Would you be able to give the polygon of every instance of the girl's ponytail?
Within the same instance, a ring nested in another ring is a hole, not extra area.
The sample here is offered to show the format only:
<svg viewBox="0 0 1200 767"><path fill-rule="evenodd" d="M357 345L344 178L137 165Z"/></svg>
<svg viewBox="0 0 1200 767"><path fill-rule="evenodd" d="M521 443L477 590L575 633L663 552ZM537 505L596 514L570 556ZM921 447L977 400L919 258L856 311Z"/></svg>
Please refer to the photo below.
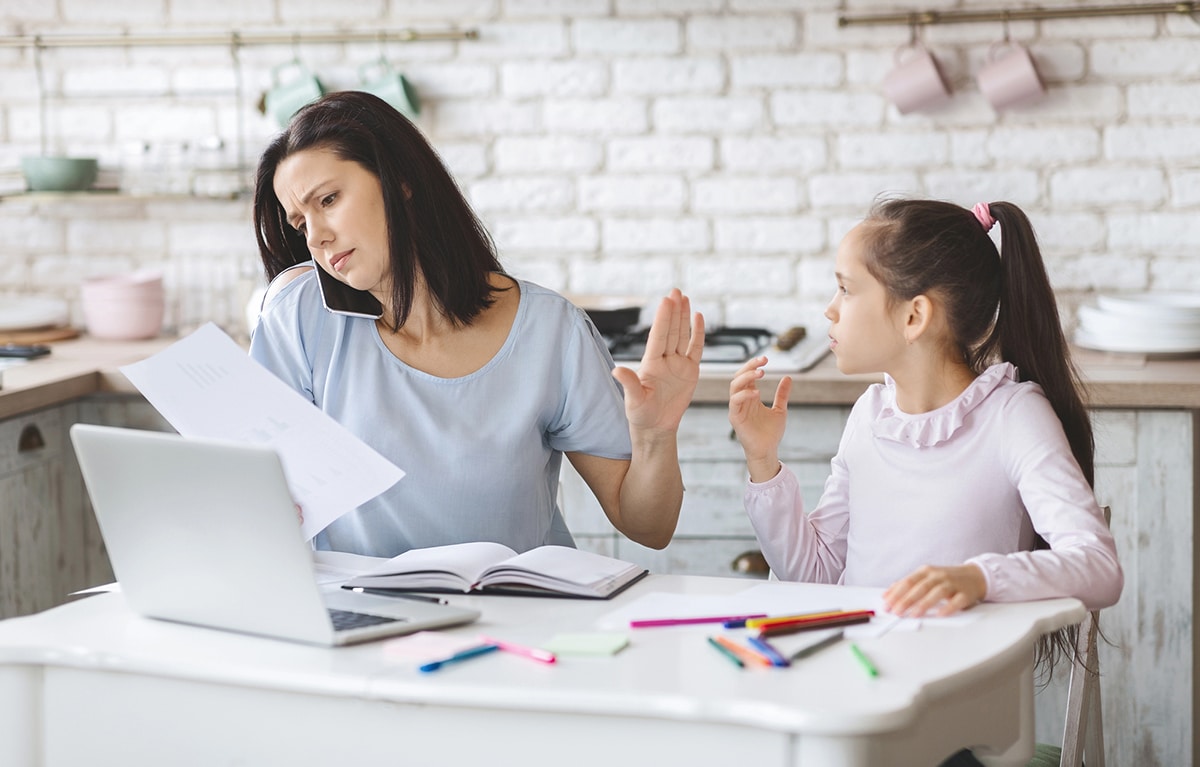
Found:
<svg viewBox="0 0 1200 767"><path fill-rule="evenodd" d="M981 358L1000 358L1015 365L1022 379L1038 383L1061 421L1073 454L1089 484L1094 484L1094 442L1090 418L1084 404L1079 381L1062 327L1054 296L1031 224L1025 214L1016 206L1007 202L993 202L985 208L1001 227L1001 292L997 317L991 332L977 352Z"/></svg>

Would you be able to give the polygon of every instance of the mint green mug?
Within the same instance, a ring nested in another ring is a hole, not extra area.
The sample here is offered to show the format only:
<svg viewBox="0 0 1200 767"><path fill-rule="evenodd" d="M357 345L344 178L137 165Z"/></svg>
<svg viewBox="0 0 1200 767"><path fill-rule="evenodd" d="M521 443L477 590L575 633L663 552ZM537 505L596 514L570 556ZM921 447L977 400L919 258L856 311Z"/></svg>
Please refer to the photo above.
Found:
<svg viewBox="0 0 1200 767"><path fill-rule="evenodd" d="M420 113L420 104L416 90L402 73L395 71L385 59L381 58L374 62L370 62L359 67L359 74L361 90L371 93L386 101L411 120Z"/></svg>
<svg viewBox="0 0 1200 767"><path fill-rule="evenodd" d="M325 90L317 77L307 67L297 60L275 66L272 70L273 85L265 94L265 111L274 118L281 127L286 127L292 117L300 108L322 96ZM292 70L291 76L285 81L281 74L288 69Z"/></svg>

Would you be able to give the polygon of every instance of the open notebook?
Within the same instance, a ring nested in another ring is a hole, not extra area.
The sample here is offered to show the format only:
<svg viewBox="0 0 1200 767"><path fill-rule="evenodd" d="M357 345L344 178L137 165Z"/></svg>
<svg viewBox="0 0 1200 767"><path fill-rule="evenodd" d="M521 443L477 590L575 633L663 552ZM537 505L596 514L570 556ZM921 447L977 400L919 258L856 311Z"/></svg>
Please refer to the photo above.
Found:
<svg viewBox="0 0 1200 767"><path fill-rule="evenodd" d="M108 553L124 597L135 612L148 617L321 645L340 645L470 622L479 617L478 610L360 593L317 585L310 547L302 539L297 514L278 455L268 447L111 427L75 424L70 434Z"/></svg>

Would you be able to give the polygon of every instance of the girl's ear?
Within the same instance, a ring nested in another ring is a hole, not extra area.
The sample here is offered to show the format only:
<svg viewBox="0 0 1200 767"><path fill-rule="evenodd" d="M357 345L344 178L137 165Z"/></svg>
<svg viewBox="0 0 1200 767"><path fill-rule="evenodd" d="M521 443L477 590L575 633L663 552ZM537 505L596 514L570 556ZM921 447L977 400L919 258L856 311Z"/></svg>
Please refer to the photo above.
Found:
<svg viewBox="0 0 1200 767"><path fill-rule="evenodd" d="M920 294L907 302L903 331L907 343L911 344L917 341L930 328L933 318L934 304L927 295Z"/></svg>

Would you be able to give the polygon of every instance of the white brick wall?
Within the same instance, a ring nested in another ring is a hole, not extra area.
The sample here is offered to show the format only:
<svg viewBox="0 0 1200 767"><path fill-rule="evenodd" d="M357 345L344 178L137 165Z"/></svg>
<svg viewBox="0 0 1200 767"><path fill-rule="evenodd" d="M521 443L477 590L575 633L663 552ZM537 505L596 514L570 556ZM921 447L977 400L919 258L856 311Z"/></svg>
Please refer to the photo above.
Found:
<svg viewBox="0 0 1200 767"><path fill-rule="evenodd" d="M331 89L356 86L359 67L385 57L418 87L424 108L418 120L490 228L511 271L563 291L651 296L676 284L695 293L715 321L743 324L814 315L830 297L831 258L840 238L881 194L920 194L960 202L1007 199L1025 207L1041 237L1053 280L1069 310L1094 292L1177 288L1200 281L1200 27L1186 19L1145 17L1012 23L1008 33L1029 46L1049 86L1049 97L1027 108L996 114L979 95L973 76L1004 29L992 24L947 25L922 32L948 73L955 98L935 112L902 116L884 98L879 84L909 33L905 27L838 27L839 0L369 0L345 8L311 0L213 0L204 4L135 0L11 1L0 8L0 32L18 34L110 31L315 30L461 26L479 29L478 41L245 47L236 68L227 48L48 49L42 57L47 96L41 110L32 50L0 48L0 192L20 189L19 158L46 142L50 150L95 154L112 180L129 141L193 142L216 135L251 164L277 128L254 107L276 66L298 57ZM240 331L242 300L259 273L247 200L174 202L140 198L62 203L8 197L0 202L0 222L8 236L0 255L0 291L41 291L75 299L81 277L148 266L165 270L171 304L167 323L185 329L208 318ZM930 0L928 8L994 7L992 0ZM894 10L893 0L855 0L855 12Z"/></svg>

